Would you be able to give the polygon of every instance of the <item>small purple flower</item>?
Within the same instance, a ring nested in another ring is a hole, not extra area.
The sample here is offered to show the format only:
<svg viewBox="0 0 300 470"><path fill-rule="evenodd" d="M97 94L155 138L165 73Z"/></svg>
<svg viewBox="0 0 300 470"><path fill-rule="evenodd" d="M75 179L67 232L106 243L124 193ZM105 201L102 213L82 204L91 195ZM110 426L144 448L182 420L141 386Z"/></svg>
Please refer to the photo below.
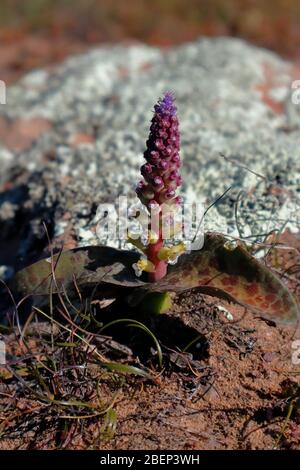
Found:
<svg viewBox="0 0 300 470"><path fill-rule="evenodd" d="M160 115L164 118L171 116L176 116L177 110L177 109L174 104L174 98L172 93L168 91L164 95L163 99L160 99L156 105L154 107L155 113Z"/></svg>
<svg viewBox="0 0 300 470"><path fill-rule="evenodd" d="M169 203L179 204L176 195L176 188L181 185L181 178L178 172L181 163L179 155L180 144L179 127L177 113L177 109L174 103L174 98L172 92L166 92L154 107L154 115L151 122L149 137L147 141L147 148L144 154L146 162L141 168L141 173L145 180L145 187L140 182L137 188L137 193L141 200L150 209L148 196L145 199L145 192L149 193L154 192L154 198L151 202L151 207L155 201L160 204L167 199Z"/></svg>

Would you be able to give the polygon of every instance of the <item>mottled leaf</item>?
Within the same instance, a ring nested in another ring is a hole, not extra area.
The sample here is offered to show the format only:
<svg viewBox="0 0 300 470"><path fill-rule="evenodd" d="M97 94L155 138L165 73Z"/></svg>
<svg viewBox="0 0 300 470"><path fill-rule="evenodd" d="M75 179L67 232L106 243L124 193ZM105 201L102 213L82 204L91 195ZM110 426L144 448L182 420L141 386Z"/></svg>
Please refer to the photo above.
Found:
<svg viewBox="0 0 300 470"><path fill-rule="evenodd" d="M139 254L131 251L119 250L104 246L90 246L66 251L41 260L25 268L17 273L14 280L13 289L23 294L49 295L50 292L62 291L62 286L66 289L75 283L79 286L100 283L102 282L130 287L138 286L144 284L136 277L131 265L139 259Z"/></svg>
<svg viewBox="0 0 300 470"><path fill-rule="evenodd" d="M203 248L181 257L179 261L162 280L148 287L146 291L159 292L171 291L182 292L196 287L203 293L239 303L266 318L283 323L296 322L299 318L299 310L297 302L293 295L278 277L260 262L248 253L242 245L233 248L228 247L228 240L220 234L207 233Z"/></svg>

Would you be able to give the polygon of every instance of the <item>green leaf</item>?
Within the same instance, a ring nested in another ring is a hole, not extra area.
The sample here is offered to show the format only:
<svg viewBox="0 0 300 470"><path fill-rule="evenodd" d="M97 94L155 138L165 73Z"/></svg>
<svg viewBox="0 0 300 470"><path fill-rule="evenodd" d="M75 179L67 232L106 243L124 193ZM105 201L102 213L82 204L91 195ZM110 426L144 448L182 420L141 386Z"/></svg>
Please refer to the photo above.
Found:
<svg viewBox="0 0 300 470"><path fill-rule="evenodd" d="M149 380L153 381L154 377L152 376L147 372L137 367L124 364L110 362L108 363L103 363L102 366L111 371L132 375L142 376L143 377Z"/></svg>
<svg viewBox="0 0 300 470"><path fill-rule="evenodd" d="M144 313L151 315L159 315L165 313L171 309L172 305L172 299L168 291L163 293L157 292L151 292L144 297L139 305L139 309Z"/></svg>
<svg viewBox="0 0 300 470"><path fill-rule="evenodd" d="M101 429L101 435L102 439L109 441L110 440L114 437L116 431L117 423L117 414L115 410L113 409L109 409L106 414L105 416L104 423Z"/></svg>

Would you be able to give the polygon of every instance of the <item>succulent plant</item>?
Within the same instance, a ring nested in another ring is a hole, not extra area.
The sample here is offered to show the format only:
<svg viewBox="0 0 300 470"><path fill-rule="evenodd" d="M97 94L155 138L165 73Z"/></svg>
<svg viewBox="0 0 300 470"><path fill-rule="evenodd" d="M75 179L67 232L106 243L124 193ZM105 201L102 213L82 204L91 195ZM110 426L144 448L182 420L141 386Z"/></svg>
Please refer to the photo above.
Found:
<svg viewBox="0 0 300 470"><path fill-rule="evenodd" d="M205 233L203 246L181 257L176 266L171 266L167 274L167 264L176 262L178 257L185 252L185 243L181 242L172 246L166 244L163 235L164 214L171 216L181 205L181 198L175 194L177 189L181 184L179 148L180 144L177 111L172 93L168 92L155 105L147 147L144 153L146 162L141 169L143 180L137 185L137 193L148 214L156 213L158 221L153 231L152 223L148 227L146 240L141 236L137 239L129 236L129 240L142 252L142 257L134 251L117 250L107 246L89 246L61 252L51 257L51 263L47 257L25 268L17 273L11 285L12 292L30 297L35 296L34 302L39 302L50 293L62 293L68 289L68 297L74 291L78 296L78 286L94 291L96 286L105 291L106 284L111 292L114 285L116 298L119 294L118 289L122 286L122 292L128 288L127 302L132 306L138 306L143 311L149 310L153 313L163 312L170 307L169 292L181 292L196 289L204 294L235 302L263 317L281 323L299 323L299 301L280 278L275 275L270 269L250 254L249 248L242 240L232 245L226 236L215 233ZM144 271L148 273L148 282L135 276Z"/></svg>

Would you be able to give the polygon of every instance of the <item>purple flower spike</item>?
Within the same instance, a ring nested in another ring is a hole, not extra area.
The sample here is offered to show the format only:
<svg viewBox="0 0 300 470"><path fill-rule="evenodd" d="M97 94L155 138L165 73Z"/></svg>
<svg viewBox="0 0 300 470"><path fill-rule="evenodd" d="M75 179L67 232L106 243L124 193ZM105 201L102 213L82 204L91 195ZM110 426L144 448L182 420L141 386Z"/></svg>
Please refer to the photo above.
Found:
<svg viewBox="0 0 300 470"><path fill-rule="evenodd" d="M146 162L141 168L141 173L150 189L154 191L154 200L160 205L164 199L169 199L171 202L174 197L174 204L178 203L175 197L177 188L181 183L181 179L177 169L180 167L180 160L179 151L180 145L179 126L177 114L177 109L174 103L174 95L170 92L166 92L154 107L154 115L151 122L150 133L146 144L147 148L144 154ZM145 193L140 188L137 193L145 204ZM146 205L150 209L149 204Z"/></svg>
<svg viewBox="0 0 300 470"><path fill-rule="evenodd" d="M151 231L149 242L143 250L152 268L151 272L148 272L148 281L155 282L161 279L166 275L168 260L162 259L160 255L161 251L164 247L164 231L163 229L165 220L163 208L167 206L168 212L172 213L174 208L175 212L182 203L182 199L176 195L176 190L181 184L181 178L178 170L181 165L179 153L180 145L179 126L177 114L177 109L174 103L174 95L170 92L166 92L154 107L154 114L151 123L149 137L146 143L146 148L144 155L146 162L141 168L141 173L144 179L138 185L136 192L141 201L147 208L152 217L154 211L157 217L155 227L150 222L148 227Z"/></svg>

